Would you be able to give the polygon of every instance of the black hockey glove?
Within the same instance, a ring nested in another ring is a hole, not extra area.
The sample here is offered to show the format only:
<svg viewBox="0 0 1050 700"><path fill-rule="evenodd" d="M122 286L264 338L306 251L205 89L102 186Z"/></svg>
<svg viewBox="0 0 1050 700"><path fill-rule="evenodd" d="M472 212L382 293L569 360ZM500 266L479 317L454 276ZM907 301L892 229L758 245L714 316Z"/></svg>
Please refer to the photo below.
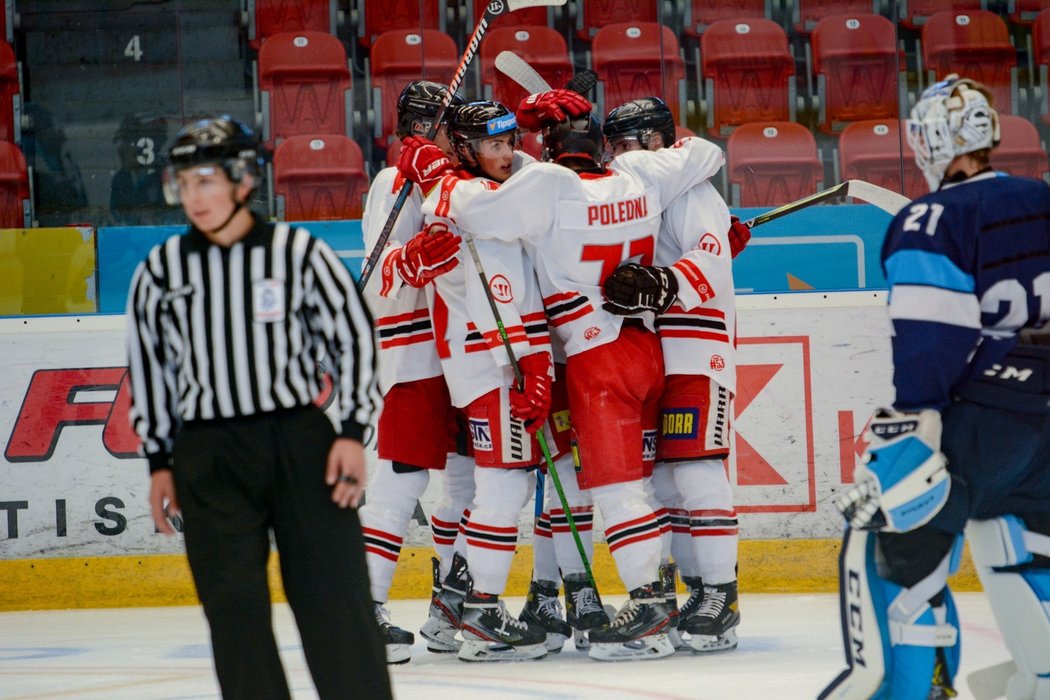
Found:
<svg viewBox="0 0 1050 700"><path fill-rule="evenodd" d="M677 297L678 281L670 267L644 266L633 263L629 263L618 268L604 281L603 290L607 299L602 307L611 313L619 315L629 315L647 311L663 313L673 304Z"/></svg>

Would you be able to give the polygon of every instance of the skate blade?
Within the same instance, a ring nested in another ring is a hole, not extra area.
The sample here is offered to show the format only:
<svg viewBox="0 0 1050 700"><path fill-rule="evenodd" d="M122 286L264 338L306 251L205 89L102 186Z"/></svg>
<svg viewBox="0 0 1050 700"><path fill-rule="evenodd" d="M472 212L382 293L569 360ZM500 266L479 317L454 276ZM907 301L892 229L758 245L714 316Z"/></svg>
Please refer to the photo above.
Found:
<svg viewBox="0 0 1050 700"><path fill-rule="evenodd" d="M543 659L548 653L544 643L516 646L481 640L465 639L459 651L458 657L461 661L470 662L512 662Z"/></svg>
<svg viewBox="0 0 1050 700"><path fill-rule="evenodd" d="M674 654L675 650L668 639L667 634L662 633L647 636L624 643L591 643L588 654L590 658L602 661L624 661L645 660L662 658Z"/></svg>
<svg viewBox="0 0 1050 700"><path fill-rule="evenodd" d="M738 640L735 629L732 628L722 635L704 635L692 634L688 642L694 653L709 653L732 650L738 646Z"/></svg>
<svg viewBox="0 0 1050 700"><path fill-rule="evenodd" d="M462 642L455 637L457 629L449 624L445 620L431 617L424 624L420 630L420 635L428 641L427 649L434 653L451 653L458 652L461 647Z"/></svg>
<svg viewBox="0 0 1050 700"><path fill-rule="evenodd" d="M574 630L573 635L573 639L575 647L578 651L588 651L591 645L589 639L588 632L581 630Z"/></svg>
<svg viewBox="0 0 1050 700"><path fill-rule="evenodd" d="M547 633L546 639L544 645L548 653L559 653L562 649L567 639L567 636L559 633Z"/></svg>
<svg viewBox="0 0 1050 700"><path fill-rule="evenodd" d="M411 657L411 646L406 644L385 644L386 656L387 665L394 665L407 663Z"/></svg>

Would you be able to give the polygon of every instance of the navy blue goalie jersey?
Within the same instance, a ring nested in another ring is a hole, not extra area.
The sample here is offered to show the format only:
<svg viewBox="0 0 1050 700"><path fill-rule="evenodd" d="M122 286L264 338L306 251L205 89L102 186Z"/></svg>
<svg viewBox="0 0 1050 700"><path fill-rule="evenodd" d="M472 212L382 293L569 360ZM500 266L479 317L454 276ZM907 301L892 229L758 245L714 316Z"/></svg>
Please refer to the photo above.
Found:
<svg viewBox="0 0 1050 700"><path fill-rule="evenodd" d="M1050 316L1050 188L1042 181L986 172L921 197L902 209L891 223L882 249L882 263L890 288L889 309L894 331L892 342L896 409L944 408L950 401L952 387L979 375L1001 359L1015 346L1020 329L1041 326Z"/></svg>

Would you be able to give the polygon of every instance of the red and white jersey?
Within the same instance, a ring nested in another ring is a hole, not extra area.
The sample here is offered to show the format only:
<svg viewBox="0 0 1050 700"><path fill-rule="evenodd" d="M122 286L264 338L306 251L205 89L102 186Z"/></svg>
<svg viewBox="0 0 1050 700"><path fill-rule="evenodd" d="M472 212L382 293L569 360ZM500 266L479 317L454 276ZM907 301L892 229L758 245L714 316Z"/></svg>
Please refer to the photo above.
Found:
<svg viewBox="0 0 1050 700"><path fill-rule="evenodd" d="M684 192L715 174L724 162L723 153L711 143L695 138L682 140L675 147L655 152L630 152L619 157L614 168L601 175L577 174L559 165L539 163L515 174L497 189L473 188L456 197L433 202L439 215L454 221L460 229L479 239L520 240L536 267L550 325L565 344L565 352L571 356L617 339L623 319L602 309L602 283L615 268L629 259L652 265L662 210ZM652 315L646 320L652 329Z"/></svg>
<svg viewBox="0 0 1050 700"><path fill-rule="evenodd" d="M380 387L384 394L393 384L438 376L442 374L424 290L404 284L392 263L391 255L423 228L422 199L418 186L414 186L394 225L387 243L364 290L364 296L373 316L379 350ZM387 167L377 174L368 193L362 220L363 237L366 251L373 251L405 180L394 167Z"/></svg>
<svg viewBox="0 0 1050 700"><path fill-rule="evenodd" d="M728 237L730 214L726 203L709 181L694 187L675 201L664 213L655 260L656 265L672 267L679 283L678 298L668 311L655 319L664 357L665 374L707 375L734 394L736 385L735 356L735 292L732 270L732 260Z"/></svg>

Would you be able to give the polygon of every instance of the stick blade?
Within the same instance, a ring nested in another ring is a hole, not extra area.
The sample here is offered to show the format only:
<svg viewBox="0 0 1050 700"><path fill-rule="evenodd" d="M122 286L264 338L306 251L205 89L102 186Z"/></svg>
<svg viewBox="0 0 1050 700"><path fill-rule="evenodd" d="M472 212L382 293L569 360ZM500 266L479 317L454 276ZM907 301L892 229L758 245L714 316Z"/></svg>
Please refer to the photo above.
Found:
<svg viewBox="0 0 1050 700"><path fill-rule="evenodd" d="M545 6L553 7L558 6L562 6L566 4L567 0L493 0L499 4L506 6L506 11L512 12L520 9L532 7Z"/></svg>
<svg viewBox="0 0 1050 700"><path fill-rule="evenodd" d="M594 71L590 69L583 69L573 75L573 76L566 84L564 88L576 92L581 95L586 96L594 87L597 83L599 78L598 74Z"/></svg>
<svg viewBox="0 0 1050 700"><path fill-rule="evenodd" d="M895 215L912 200L898 193L862 180L849 180L846 195L874 205L892 215Z"/></svg>
<svg viewBox="0 0 1050 700"><path fill-rule="evenodd" d="M967 675L966 682L976 700L993 700L997 698L1005 697L1009 681L1018 668L1012 660L974 671Z"/></svg>
<svg viewBox="0 0 1050 700"><path fill-rule="evenodd" d="M552 88L541 75L526 61L513 51L500 51L496 58L494 64L497 69L524 89L530 94L534 94L548 91Z"/></svg>

